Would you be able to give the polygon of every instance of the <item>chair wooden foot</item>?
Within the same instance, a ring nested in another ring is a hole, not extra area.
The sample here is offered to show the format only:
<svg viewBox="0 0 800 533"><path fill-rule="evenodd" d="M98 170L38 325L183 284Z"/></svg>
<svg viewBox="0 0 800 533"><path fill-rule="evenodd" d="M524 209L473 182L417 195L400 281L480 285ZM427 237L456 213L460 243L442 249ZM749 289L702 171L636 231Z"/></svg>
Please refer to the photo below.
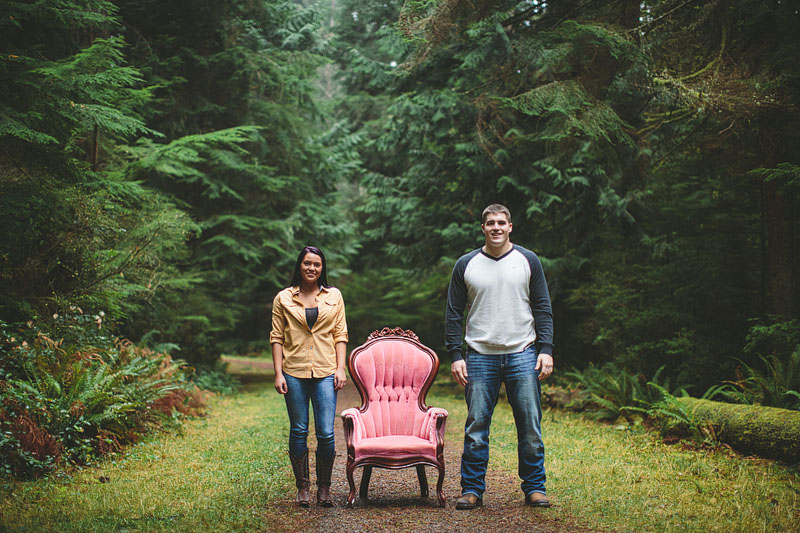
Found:
<svg viewBox="0 0 800 533"><path fill-rule="evenodd" d="M427 478L424 465L417 465L416 469L419 481L421 497L423 498L427 498L429 494L429 490Z"/></svg>
<svg viewBox="0 0 800 533"><path fill-rule="evenodd" d="M354 479L353 476L353 469L348 465L346 469L346 475L348 482L350 490L347 499L347 507L352 509L355 499L355 492L356 492Z"/></svg>
<svg viewBox="0 0 800 533"><path fill-rule="evenodd" d="M368 487L370 480L372 472L372 466L364 466L362 470L362 475L360 484L359 495L360 499L368 499Z"/></svg>
<svg viewBox="0 0 800 533"><path fill-rule="evenodd" d="M438 467L439 473L437 485L437 498L438 496L439 507L445 507L446 501L445 503L445 498L443 492L444 470L444 466Z"/></svg>

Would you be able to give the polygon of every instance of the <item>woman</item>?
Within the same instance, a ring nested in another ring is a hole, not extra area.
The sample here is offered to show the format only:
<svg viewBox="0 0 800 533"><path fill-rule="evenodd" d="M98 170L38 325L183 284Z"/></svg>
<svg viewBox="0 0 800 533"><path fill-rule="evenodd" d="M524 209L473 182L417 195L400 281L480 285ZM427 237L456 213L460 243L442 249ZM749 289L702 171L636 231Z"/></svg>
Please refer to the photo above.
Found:
<svg viewBox="0 0 800 533"><path fill-rule="evenodd" d="M309 399L313 407L317 441L316 462L317 504L331 508L330 483L335 454L334 427L337 393L346 383L345 360L348 337L343 299L339 290L328 285L326 262L323 252L316 247L306 246L299 254L290 286L278 293L273 302L271 341L275 374L275 389L285 397L290 422L289 455L296 479L297 501L303 508L310 505L309 463L307 441L309 422Z"/></svg>

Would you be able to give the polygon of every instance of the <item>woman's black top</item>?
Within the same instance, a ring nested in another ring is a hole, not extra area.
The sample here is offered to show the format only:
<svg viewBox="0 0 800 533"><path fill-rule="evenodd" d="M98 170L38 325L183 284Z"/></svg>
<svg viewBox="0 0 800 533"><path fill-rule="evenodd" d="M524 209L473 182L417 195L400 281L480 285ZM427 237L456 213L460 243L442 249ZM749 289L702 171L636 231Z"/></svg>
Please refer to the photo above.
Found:
<svg viewBox="0 0 800 533"><path fill-rule="evenodd" d="M312 329L318 317L318 306L313 308L305 308L306 321L309 329Z"/></svg>

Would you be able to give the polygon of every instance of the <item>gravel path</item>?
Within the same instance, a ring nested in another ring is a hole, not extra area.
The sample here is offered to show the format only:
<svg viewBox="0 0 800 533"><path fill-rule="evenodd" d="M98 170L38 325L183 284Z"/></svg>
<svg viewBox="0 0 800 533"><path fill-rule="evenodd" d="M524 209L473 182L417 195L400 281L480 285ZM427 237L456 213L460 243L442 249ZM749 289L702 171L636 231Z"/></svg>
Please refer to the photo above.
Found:
<svg viewBox="0 0 800 533"><path fill-rule="evenodd" d="M287 530L368 532L377 531L418 531L427 530L441 532L488 531L583 532L594 531L560 511L557 496L549 496L554 506L548 509L536 509L525 506L516 473L489 469L487 476L488 490L481 508L469 511L455 510L455 500L460 494L460 457L462 442L463 420L448 419L448 428L445 447L445 474L444 491L447 503L445 508L439 508L434 494L438 474L434 468L427 468L430 496L425 499L420 498L415 468L397 470L373 469L367 501L357 498L353 509L346 508L346 496L349 491L345 471L346 451L341 423L337 420L336 429L337 458L334 468L332 487L335 507L327 509L314 506L301 512L298 519L287 525ZM356 387L349 382L339 394L337 413L349 407L361 405ZM275 504L295 507L293 493ZM311 452L312 494L314 490L314 456ZM362 471L360 467L355 473L357 489ZM314 448L314 439L310 436L309 445Z"/></svg>

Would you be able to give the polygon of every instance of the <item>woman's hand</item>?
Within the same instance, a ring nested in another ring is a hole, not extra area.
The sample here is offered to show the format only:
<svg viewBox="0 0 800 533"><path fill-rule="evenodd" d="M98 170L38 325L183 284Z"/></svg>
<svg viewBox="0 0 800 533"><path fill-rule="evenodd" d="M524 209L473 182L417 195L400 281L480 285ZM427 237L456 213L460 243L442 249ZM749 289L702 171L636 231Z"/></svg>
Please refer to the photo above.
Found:
<svg viewBox="0 0 800 533"><path fill-rule="evenodd" d="M337 391L343 388L346 384L347 378L345 367L346 363L346 343L341 341L335 343L335 349L337 370L335 371L334 378L334 390Z"/></svg>
<svg viewBox="0 0 800 533"><path fill-rule="evenodd" d="M282 373L276 373L274 385L277 392L282 395L287 393L288 391L287 383L284 377Z"/></svg>
<svg viewBox="0 0 800 533"><path fill-rule="evenodd" d="M337 369L334 375L334 390L337 391L341 389L345 386L347 380L346 373L345 369Z"/></svg>

